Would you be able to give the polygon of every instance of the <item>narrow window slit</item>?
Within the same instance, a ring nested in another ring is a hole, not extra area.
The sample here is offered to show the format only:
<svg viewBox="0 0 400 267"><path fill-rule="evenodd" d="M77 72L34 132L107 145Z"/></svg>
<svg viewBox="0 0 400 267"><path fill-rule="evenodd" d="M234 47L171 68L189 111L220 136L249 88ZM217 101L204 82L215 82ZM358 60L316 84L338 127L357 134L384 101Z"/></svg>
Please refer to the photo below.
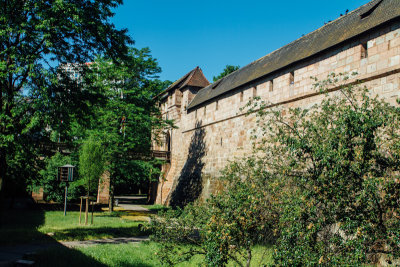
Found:
<svg viewBox="0 0 400 267"><path fill-rule="evenodd" d="M363 59L368 57L368 47L367 42L363 42L365 43L361 43L361 59Z"/></svg>
<svg viewBox="0 0 400 267"><path fill-rule="evenodd" d="M291 71L289 77L289 84L292 85L294 84L294 71Z"/></svg>

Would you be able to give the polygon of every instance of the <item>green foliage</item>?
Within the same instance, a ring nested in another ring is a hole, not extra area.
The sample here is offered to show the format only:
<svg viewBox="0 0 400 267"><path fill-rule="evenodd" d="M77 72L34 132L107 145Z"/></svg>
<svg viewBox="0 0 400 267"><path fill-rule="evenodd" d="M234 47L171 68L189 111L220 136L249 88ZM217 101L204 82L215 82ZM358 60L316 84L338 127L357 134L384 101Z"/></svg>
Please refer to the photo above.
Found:
<svg viewBox="0 0 400 267"><path fill-rule="evenodd" d="M32 175L25 177L25 170L33 170L40 165L37 154L39 141L47 140L48 134L45 130L48 126L62 134L73 121L86 121L92 106L98 99L98 92L86 89L75 82L59 68L58 64L93 61L94 54L102 54L115 59L124 58L127 53L127 44L132 43L125 30L117 30L108 18L113 16L112 10L123 2L119 0L103 0L99 1L81 0L72 1L16 0L1 0L0 25L0 161L0 193L4 192L1 185L11 185L15 176L27 182ZM85 76L85 67L77 69L81 76ZM24 166L28 166L20 173L18 166ZM22 148L32 153L21 153ZM82 84L88 80L82 79Z"/></svg>
<svg viewBox="0 0 400 267"><path fill-rule="evenodd" d="M209 216L207 207L200 204L188 204L184 210L177 208L176 210L170 209L164 211L160 211L157 216L152 218L151 223L148 227L152 232L151 239L157 242L160 242L161 246L157 254L161 261L165 264L172 266L178 263L190 260L194 255L203 255L206 253L202 245L206 232L206 224ZM187 249L179 245L183 245L189 249Z"/></svg>
<svg viewBox="0 0 400 267"><path fill-rule="evenodd" d="M122 62L116 62L104 57L98 58L91 66L91 78L94 82L90 85L101 90L107 100L103 105L96 107L96 112L92 118L90 124L78 126L73 132L74 137L79 135L83 138L87 135L92 135L102 140L105 148L105 154L109 163L107 168L110 172L112 189L132 187L141 183L151 181L159 177L159 167L161 161L148 158L140 159L149 155L152 139L152 132L157 133L172 122L166 122L158 116L159 112L155 105L155 96L164 89L165 83L158 80L157 75L160 71L157 61L151 57L149 48L137 49L131 48L127 57Z"/></svg>
<svg viewBox="0 0 400 267"><path fill-rule="evenodd" d="M179 261L187 260L195 255L204 254L204 262L209 266L224 266L231 262L243 266L249 266L253 258L253 247L258 244L267 244L275 239L273 231L279 220L279 212L277 202L277 194L272 196L270 188L277 188L279 183L269 175L263 162L251 157L242 161L233 163L225 169L220 180L222 189L217 195L213 196L205 203L186 206L184 210L169 210L162 216L152 221L153 239L166 242L160 256L164 262L172 265ZM191 244L188 250L183 251L175 248L176 244Z"/></svg>
<svg viewBox="0 0 400 267"><path fill-rule="evenodd" d="M217 76L215 76L213 77L213 81L215 82L221 79L231 73L239 69L240 67L241 66L226 65L225 69Z"/></svg>
<svg viewBox="0 0 400 267"><path fill-rule="evenodd" d="M211 217L207 223L208 233L205 240L206 252L206 261L209 266L222 266L228 263L230 259L241 265L244 260L249 265L252 259L252 248L258 244L267 244L275 239L273 232L274 228L278 221L279 216L279 205L277 205L277 194L271 195L272 188L276 188L279 182L270 175L265 167L264 161L253 158L248 158L244 160L231 163L224 171L221 180L223 184L223 190L211 198L208 203Z"/></svg>
<svg viewBox="0 0 400 267"><path fill-rule="evenodd" d="M371 95L367 89L352 85L340 86L348 77L331 74L326 81L317 81L316 86L325 96L321 103L308 109L270 110L261 108L258 112L259 118L259 129L264 129L262 135L255 136L257 141L256 148L258 152L264 152L271 174L286 181L292 188L284 194L282 211L279 224L280 236L277 242L274 256L277 264L285 266L302 265L359 265L369 262L374 262L380 254L396 258L400 256L399 229L399 201L400 193L399 172L399 126L400 110ZM327 89L336 87L339 83L340 89L334 93L328 93Z"/></svg>
<svg viewBox="0 0 400 267"><path fill-rule="evenodd" d="M90 195L91 193L91 189L96 192L97 186L99 184L99 180L105 169L105 162L104 149L100 141L93 136L89 136L89 137L83 144L80 150L79 161L79 171L86 184L87 194Z"/></svg>
<svg viewBox="0 0 400 267"><path fill-rule="evenodd" d="M49 201L64 202L65 188L66 183L58 180L58 167L68 164L76 165L76 162L73 161L70 156L65 156L59 153L57 153L52 157L44 159L45 167L39 173L41 177L37 180L29 187L30 191L38 191L42 186L45 197L45 200ZM74 182L69 182L68 189L68 199L76 199L83 194L82 182L79 177L75 168Z"/></svg>

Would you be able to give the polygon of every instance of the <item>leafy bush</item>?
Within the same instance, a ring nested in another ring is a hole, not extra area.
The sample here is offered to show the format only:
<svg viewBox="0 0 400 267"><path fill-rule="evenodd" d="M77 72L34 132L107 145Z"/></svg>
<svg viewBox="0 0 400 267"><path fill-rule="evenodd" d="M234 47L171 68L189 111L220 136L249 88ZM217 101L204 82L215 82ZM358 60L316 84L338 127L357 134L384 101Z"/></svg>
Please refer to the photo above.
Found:
<svg viewBox="0 0 400 267"><path fill-rule="evenodd" d="M63 155L57 152L54 156L45 159L45 168L40 171L41 178L32 186L32 190L37 190L42 186L46 201L64 202L65 186L66 183L58 180L58 167L68 164L76 165L76 164L71 157ZM75 171L74 182L69 182L68 193L68 199L77 199L83 192L82 182L77 175L78 171Z"/></svg>
<svg viewBox="0 0 400 267"><path fill-rule="evenodd" d="M261 108L259 112L259 129L265 129L263 137L257 139L257 149L265 153L271 173L294 185L285 195L279 226L281 233L276 245L275 259L277 264L285 266L300 265L304 266L317 264L332 265L348 264L355 265L376 261L381 255L391 258L400 256L400 223L399 216L400 182L399 178L400 140L400 110L371 95L367 89L351 85L343 86L336 92L328 94L328 89L336 87L345 77L331 74L326 81L315 83L325 97L321 103L309 109L270 110Z"/></svg>
<svg viewBox="0 0 400 267"><path fill-rule="evenodd" d="M163 248L159 254L164 263L173 265L181 261L185 261L198 254L203 254L205 262L208 266L225 266L230 260L241 266L249 266L253 257L252 250L255 245L268 243L274 239L274 226L278 224L279 213L276 202L279 198L270 194L272 187L276 188L279 183L270 177L266 171L263 161L259 161L254 158L250 158L242 161L234 162L225 169L220 181L223 186L223 190L203 203L190 204L183 209L171 210L153 219L150 227L153 231L153 239L157 241L163 241ZM175 244L184 244L188 245L185 250Z"/></svg>

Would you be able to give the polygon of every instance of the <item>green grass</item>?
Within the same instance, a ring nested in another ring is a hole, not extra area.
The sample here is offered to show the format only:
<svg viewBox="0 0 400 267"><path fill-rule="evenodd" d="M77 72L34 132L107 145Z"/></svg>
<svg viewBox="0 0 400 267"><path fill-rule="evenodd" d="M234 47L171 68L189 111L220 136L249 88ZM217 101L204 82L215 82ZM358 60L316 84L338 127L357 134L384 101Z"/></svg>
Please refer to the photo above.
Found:
<svg viewBox="0 0 400 267"><path fill-rule="evenodd" d="M152 242L143 242L139 244L100 245L76 249L60 248L44 251L29 258L36 262L35 266L55 266L59 267L70 266L119 266L123 267L128 266L141 266L145 267L154 266L162 266L156 254L159 248L159 244ZM272 256L272 249L263 247L255 247L254 250L255 255L251 266L260 266L267 265L272 263L271 254ZM189 262L185 262L177 265L179 267L199 266L202 261L202 256L194 256ZM235 264L231 263L227 266L236 266Z"/></svg>
<svg viewBox="0 0 400 267"><path fill-rule="evenodd" d="M6 245L22 243L37 242L66 241L79 240L99 239L117 237L137 236L145 234L139 230L138 226L141 222L126 220L119 217L124 214L119 212L110 214L106 212L98 212L94 213L94 225L79 225L79 212L70 212L64 217L62 211L44 211L37 210L33 211L11 211L1 214L0 219L0 245ZM84 222L84 216L81 221Z"/></svg>
<svg viewBox="0 0 400 267"><path fill-rule="evenodd" d="M160 211L164 211L169 209L170 208L163 205L157 204L153 204L155 205L140 205L143 207L148 209L152 212L154 213L158 213Z"/></svg>
<svg viewBox="0 0 400 267"><path fill-rule="evenodd" d="M156 254L159 249L160 245L154 242L146 242L131 244L100 245L70 249L55 241L85 240L117 237L136 236L146 234L139 231L138 226L141 222L137 222L123 219L125 212L103 213L95 213L94 224L86 226L79 224L79 212L69 212L65 218L62 211L37 211L11 211L0 215L0 245L22 244L44 242L54 242L54 247L29 257L36 262L35 266L121 266L162 266L161 262ZM260 266L271 263L272 248L254 247L254 255L253 266ZM188 262L180 263L177 267L198 266L202 261L204 256L195 256ZM155 206L153 210L160 210L162 206ZM228 266L237 266L232 263Z"/></svg>

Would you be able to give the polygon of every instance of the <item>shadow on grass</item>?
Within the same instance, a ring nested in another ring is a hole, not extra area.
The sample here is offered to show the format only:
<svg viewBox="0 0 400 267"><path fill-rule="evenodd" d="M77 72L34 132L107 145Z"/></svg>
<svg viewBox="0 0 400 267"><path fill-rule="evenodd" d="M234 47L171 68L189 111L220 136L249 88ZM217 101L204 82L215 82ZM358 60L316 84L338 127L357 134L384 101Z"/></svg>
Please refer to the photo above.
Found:
<svg viewBox="0 0 400 267"><path fill-rule="evenodd" d="M82 240L99 239L106 238L127 237L131 237L147 235L148 233L144 231L139 230L139 226L133 226L129 227L121 227L115 228L111 227L89 228L75 228L59 230L55 232L53 237L57 240L71 241L74 240Z"/></svg>
<svg viewBox="0 0 400 267"><path fill-rule="evenodd" d="M126 267L130 266L133 267L140 266L145 267L149 267L154 266L144 263L133 263L130 261L126 260L122 257L119 257L114 254L113 257L112 264L105 264L95 260L95 258L84 254L78 250L74 249L70 249L63 247L65 248L50 249L29 257L29 259L36 262L35 266L44 267L51 267L55 266L59 267L82 266L92 266L96 267L113 266ZM101 257L97 253L95 255Z"/></svg>
<svg viewBox="0 0 400 267"><path fill-rule="evenodd" d="M20 209L18 210L4 210L0 211L0 266L13 266L13 262L19 259L26 259L26 255L50 248L61 252L64 254L73 253L76 260L79 260L79 264L73 265L69 264L65 265L58 259L51 264L35 264L35 266L104 266L94 259L78 251L72 251L61 244L51 237L36 230L45 223L45 211L38 209L34 209L24 210Z"/></svg>
<svg viewBox="0 0 400 267"><path fill-rule="evenodd" d="M157 213L150 210L148 211L142 211L124 210L122 211L113 211L112 213L96 214L96 217L119 217L123 218L123 216L128 216L126 215L135 216L148 216L154 214L156 214Z"/></svg>
<svg viewBox="0 0 400 267"><path fill-rule="evenodd" d="M156 204L154 205L146 206L142 206L144 207L148 209L149 209L150 213L153 214L158 214L159 212L166 211L170 209L170 207L163 206L163 205Z"/></svg>
<svg viewBox="0 0 400 267"><path fill-rule="evenodd" d="M27 259L35 261L35 266L47 267L51 267L55 266L59 267L82 266L88 266L103 267L108 266L97 261L92 257L87 256L79 251L74 249L70 249L66 247L57 247L42 251L35 255L28 256Z"/></svg>
<svg viewBox="0 0 400 267"><path fill-rule="evenodd" d="M36 210L6 210L0 211L0 246L19 244L23 243L24 244L31 242L55 242L54 239L36 230L38 227L44 224L44 211L38 209Z"/></svg>

